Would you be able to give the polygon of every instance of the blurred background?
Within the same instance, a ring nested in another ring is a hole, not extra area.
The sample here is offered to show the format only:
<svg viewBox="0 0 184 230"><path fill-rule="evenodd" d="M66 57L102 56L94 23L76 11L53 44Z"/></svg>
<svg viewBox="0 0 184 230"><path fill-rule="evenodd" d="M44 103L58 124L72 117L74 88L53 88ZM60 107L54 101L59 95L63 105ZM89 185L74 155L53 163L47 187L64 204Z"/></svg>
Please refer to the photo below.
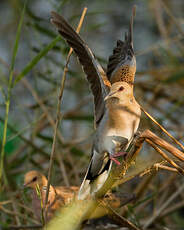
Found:
<svg viewBox="0 0 184 230"><path fill-rule="evenodd" d="M45 48L58 34L50 22L50 13L53 9L66 18L71 25L76 28L84 6L88 8L80 33L104 68L106 68L109 55L111 55L118 39L124 39L124 34L128 29L133 4L137 6L134 28L134 46L137 63L137 71L135 81L135 96L138 102L166 128L172 135L183 143L184 123L183 115L184 111L184 17L184 0L178 0L133 0L129 1L115 0L95 0L91 1L77 0L28 0L23 21L18 51L15 62L14 78L20 74L39 52ZM0 191L0 224L5 227L9 224L35 224L33 212L28 208L30 206L29 191L21 190L24 174L30 170L39 170L47 176L52 143L54 122L56 118L56 110L61 78L69 49L65 41L61 40L45 55L41 59L11 90L10 108L8 121L7 140L5 147L4 170ZM72 55L67 75L61 107L62 120L59 127L59 131L56 154L52 176L52 185L80 185L88 164L90 155L92 138L94 132L93 119L93 98L81 67L75 55ZM0 26L0 144L2 143L5 114L5 107L13 48L17 29L24 1L16 0L1 1L0 6L1 21ZM149 216L175 192L183 181L181 177L172 172L158 171L152 176L150 185L140 199L150 199L149 205L141 204L138 210L145 210L138 213L135 207L126 207L125 215L138 223ZM183 193L173 203L180 204L178 208L158 220L152 229L183 229L184 224ZM139 130L150 129L161 137L167 140L166 136L143 114ZM123 191L133 193L142 178L136 178L123 186ZM149 154L152 149L148 146L143 149L143 154ZM168 185L163 188L164 196L158 192L163 184ZM11 200L7 205L2 202ZM161 228L165 225L169 228Z"/></svg>

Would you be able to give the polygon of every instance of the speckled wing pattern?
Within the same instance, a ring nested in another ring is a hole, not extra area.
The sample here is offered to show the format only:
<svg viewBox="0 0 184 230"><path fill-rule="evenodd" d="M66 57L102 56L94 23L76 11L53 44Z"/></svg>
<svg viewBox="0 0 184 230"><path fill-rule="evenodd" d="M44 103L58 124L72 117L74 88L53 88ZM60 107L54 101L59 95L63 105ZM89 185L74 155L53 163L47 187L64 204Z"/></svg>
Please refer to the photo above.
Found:
<svg viewBox="0 0 184 230"><path fill-rule="evenodd" d="M118 40L117 43L116 47L114 48L113 53L109 58L108 64L107 67L107 77L112 84L119 81L124 81L133 85L136 68L136 63L133 46L133 19L135 15L135 7L133 7L128 34L126 32L125 35L125 39L124 41Z"/></svg>
<svg viewBox="0 0 184 230"><path fill-rule="evenodd" d="M59 15L55 12L51 12L51 20L52 24L54 24L58 30L58 31L67 42L73 49L77 56L82 66L84 71L87 76L87 80L89 81L90 85L94 98L95 121L96 125L98 125L100 121L103 116L105 107L104 99L107 94L109 91L109 87L110 83L107 78L102 68L95 58L93 54L87 45L76 32L66 21L63 17Z"/></svg>

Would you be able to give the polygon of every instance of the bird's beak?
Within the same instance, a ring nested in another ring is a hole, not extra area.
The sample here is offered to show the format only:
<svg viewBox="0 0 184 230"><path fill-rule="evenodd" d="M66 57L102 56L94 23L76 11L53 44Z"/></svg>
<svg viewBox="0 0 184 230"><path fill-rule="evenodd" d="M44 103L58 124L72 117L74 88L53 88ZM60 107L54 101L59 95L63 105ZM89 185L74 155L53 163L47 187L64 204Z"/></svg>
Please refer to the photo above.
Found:
<svg viewBox="0 0 184 230"><path fill-rule="evenodd" d="M105 101L111 97L118 92L116 91L112 92L110 92L104 99Z"/></svg>
<svg viewBox="0 0 184 230"><path fill-rule="evenodd" d="M23 184L23 188L25 188L32 182L28 182Z"/></svg>
<svg viewBox="0 0 184 230"><path fill-rule="evenodd" d="M23 188L26 188L28 183L24 183L23 186Z"/></svg>

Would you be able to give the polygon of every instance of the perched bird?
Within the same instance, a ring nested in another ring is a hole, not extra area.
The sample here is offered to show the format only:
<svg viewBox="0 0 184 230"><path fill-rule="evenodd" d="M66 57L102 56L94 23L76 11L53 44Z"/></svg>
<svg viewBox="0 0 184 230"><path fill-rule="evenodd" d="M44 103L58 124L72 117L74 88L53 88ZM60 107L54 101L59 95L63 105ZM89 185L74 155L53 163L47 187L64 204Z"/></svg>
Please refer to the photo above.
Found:
<svg viewBox="0 0 184 230"><path fill-rule="evenodd" d="M32 202L32 206L35 214L38 220L42 222L43 214L43 210L45 203L46 192L47 186L47 182L48 182L45 176L41 173L33 170L26 173L24 177L24 187L28 187L32 188L32 197L31 195ZM76 193L77 193L79 188L76 186L64 187L66 186L53 187L55 186L50 185L50 187L47 206L46 205L47 215L47 220L44 220L47 222L52 218L56 210L61 207L67 204L69 204L74 197Z"/></svg>
<svg viewBox="0 0 184 230"><path fill-rule="evenodd" d="M42 217L43 213L42 213L44 205L46 193L47 180L45 176L41 173L37 171L30 171L25 174L24 179L24 187L28 187L32 188L32 197L31 195L33 209L34 213L39 221L42 222ZM56 211L63 207L68 205L72 200L74 200L77 193L80 187L74 186L67 187L63 186L59 186L53 187L55 186L50 185L49 197L48 198L47 211L48 213L46 222L48 222L54 215ZM108 214L108 208L106 208L105 204L108 204L111 208L116 209L120 208L126 201L130 201L135 198L133 196L127 197L128 196L121 194L117 195L111 194L113 193L109 193L101 200L102 204L101 206L99 201L99 204L95 211L88 218L92 219L101 217Z"/></svg>
<svg viewBox="0 0 184 230"><path fill-rule="evenodd" d="M108 176L112 165L112 161L118 164L119 163L115 158L124 154L128 147L130 143L131 143L138 128L140 119L141 112L139 104L136 101L133 95L133 91L132 86L125 82L117 82L111 85L110 91L104 99L106 108L102 119L99 124L95 134L92 150L92 155L90 163L87 172L80 189L79 194L79 198L83 199L90 193L94 194L96 192L101 188Z"/></svg>
<svg viewBox="0 0 184 230"><path fill-rule="evenodd" d="M133 86L136 67L136 63L133 48L132 34L133 30L133 17L135 13L134 7L131 19L129 32L125 36L125 41L118 41L117 46L114 50L112 56L110 56L107 71L107 75L102 68L87 45L66 21L63 17L54 12L53 11L51 21L57 28L59 33L65 38L67 42L73 49L77 55L89 82L94 97L95 117L95 121L96 131L93 143L90 163L86 174L79 191L78 198L81 199L85 199L89 194L93 195L102 187L108 176L112 165L112 161L119 163L115 158L124 154L132 140L137 130L139 124L141 112L139 104L136 101L133 94Z"/></svg>

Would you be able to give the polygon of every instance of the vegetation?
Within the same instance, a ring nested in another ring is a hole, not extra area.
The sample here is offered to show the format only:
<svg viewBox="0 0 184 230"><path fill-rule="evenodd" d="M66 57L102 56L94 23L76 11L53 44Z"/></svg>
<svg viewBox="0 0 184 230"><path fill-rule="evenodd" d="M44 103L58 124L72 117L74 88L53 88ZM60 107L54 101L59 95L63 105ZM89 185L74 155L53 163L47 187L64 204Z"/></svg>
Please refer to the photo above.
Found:
<svg viewBox="0 0 184 230"><path fill-rule="evenodd" d="M137 62L137 70L135 82L135 96L137 101L174 137L183 144L184 120L183 122L184 100L183 82L184 72L183 62L184 54L182 19L183 1L160 0L140 1L92 1L75 0L19 1L8 0L0 3L0 9L2 17L0 44L0 145L1 149L0 168L0 225L2 229L28 229L41 228L32 210L30 193L29 189L23 189L23 175L30 170L38 170L50 178L50 184L68 186L80 185L89 161L92 137L94 131L93 124L93 111L92 107L93 99L83 72L75 56L71 56L67 72L65 67L69 48L50 23L50 11L55 10L64 16L74 28L77 28L84 6L88 8L80 33L102 65L106 68L108 57L111 53L117 39L121 39L127 29L133 4L137 4L137 10L134 29L134 44ZM163 132L148 116L143 113L140 127L140 131L151 130L151 139L147 138L136 158L130 158L122 165L121 172L127 173L114 182L110 180L100 195L104 195L108 187L115 185L113 191L121 196L125 194L135 194L135 199L117 210L111 210L109 216L114 218L115 229L125 226L131 229L183 229L184 224L183 217L184 196L182 155L183 149ZM65 229L75 229L84 218L80 216L80 210L84 211L77 202L73 202L68 208L62 209L48 227L48 229L61 229L61 222L66 224ZM90 201L83 206L86 212L95 210L98 204ZM101 229L111 220L107 219L101 224L100 220L95 220L96 225ZM165 158L157 153L165 149L171 152ZM95 229L92 222L83 225L84 229ZM132 149L132 156L137 153L137 149ZM177 153L181 156L180 160L175 157ZM146 138L142 134L140 141ZM115 168L113 172L117 173L119 169ZM71 217L74 225L70 224ZM155 137L154 132L160 139ZM126 171L131 166L130 170Z"/></svg>

